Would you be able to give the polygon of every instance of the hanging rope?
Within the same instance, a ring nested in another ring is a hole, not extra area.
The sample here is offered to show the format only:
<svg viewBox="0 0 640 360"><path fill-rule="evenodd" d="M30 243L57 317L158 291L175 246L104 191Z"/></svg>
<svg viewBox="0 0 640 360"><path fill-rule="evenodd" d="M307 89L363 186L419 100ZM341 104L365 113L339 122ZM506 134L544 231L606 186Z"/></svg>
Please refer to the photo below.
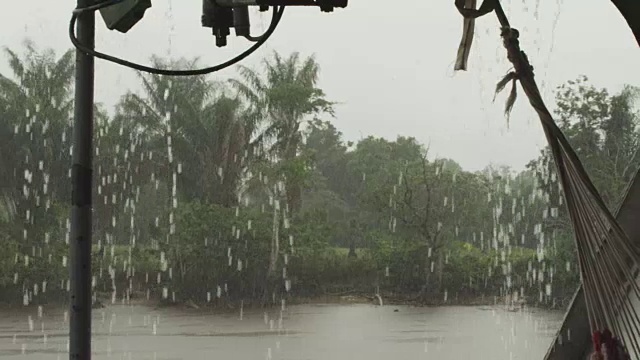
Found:
<svg viewBox="0 0 640 360"><path fill-rule="evenodd" d="M498 0L485 0L478 10L466 7L468 1L456 0L456 5L465 19L473 19L492 11L496 13L501 26L501 34L508 59L515 68L498 83L497 91L503 90L510 81L513 85L505 110L508 115L516 100L516 83L519 82L542 124L560 179L575 235L581 277L593 339L594 351L591 359L624 360L630 359L629 350L636 358L640 358L640 319L631 301L640 298L640 289L636 281L640 262L640 245L631 242L605 204L583 167L577 155L553 119L543 100L534 78L534 72L525 53L520 48L518 31L512 28ZM461 46L470 44L469 40L461 42ZM468 48L460 53L468 55Z"/></svg>

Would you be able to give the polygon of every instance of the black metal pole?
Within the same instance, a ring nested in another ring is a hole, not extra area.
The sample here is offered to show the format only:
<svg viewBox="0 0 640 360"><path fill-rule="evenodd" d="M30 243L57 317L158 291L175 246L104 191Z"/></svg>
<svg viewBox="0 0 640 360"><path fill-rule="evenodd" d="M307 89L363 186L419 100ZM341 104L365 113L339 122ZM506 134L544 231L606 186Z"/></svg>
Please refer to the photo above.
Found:
<svg viewBox="0 0 640 360"><path fill-rule="evenodd" d="M94 58L76 49L75 82L75 97L73 143L72 188L72 202L70 248L70 339L69 358L73 360L87 360L91 358L91 284L92 280L91 265L92 219L92 178L94 83ZM80 43L88 48L93 49L95 44L95 12L89 11L78 14L76 33ZM93 0L77 0L78 9L93 5Z"/></svg>

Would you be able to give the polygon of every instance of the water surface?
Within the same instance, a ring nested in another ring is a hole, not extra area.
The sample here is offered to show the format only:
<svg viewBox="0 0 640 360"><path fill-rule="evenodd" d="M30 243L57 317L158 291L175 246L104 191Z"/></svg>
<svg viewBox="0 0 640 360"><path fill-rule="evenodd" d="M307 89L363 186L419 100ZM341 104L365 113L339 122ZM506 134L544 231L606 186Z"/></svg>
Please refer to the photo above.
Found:
<svg viewBox="0 0 640 360"><path fill-rule="evenodd" d="M220 359L353 360L357 359L376 360L435 359L441 360L518 359L542 359L562 318L562 313L537 310L511 312L499 307L455 307L421 308L398 306L340 305L304 305L290 307L280 315L279 308L265 313L261 311L246 311L229 314L205 314L201 311L172 309L158 309L142 306L112 306L94 311L94 359ZM66 319L63 311L47 313L46 307L41 314L36 309L22 312L5 312L0 323L0 357L20 359L67 359Z"/></svg>

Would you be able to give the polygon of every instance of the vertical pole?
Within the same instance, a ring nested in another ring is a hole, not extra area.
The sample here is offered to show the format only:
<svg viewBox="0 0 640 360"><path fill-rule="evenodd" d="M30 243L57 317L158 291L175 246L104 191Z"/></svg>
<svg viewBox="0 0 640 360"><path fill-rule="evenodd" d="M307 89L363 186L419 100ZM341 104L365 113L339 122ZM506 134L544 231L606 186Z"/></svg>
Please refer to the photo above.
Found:
<svg viewBox="0 0 640 360"><path fill-rule="evenodd" d="M94 100L94 58L76 49L74 126L73 135L72 198L70 257L70 341L69 356L70 360L89 360L91 356L91 279L92 197L93 112ZM95 12L89 11L78 14L76 33L80 43L88 48L93 49L95 44ZM77 0L78 9L93 5L93 0Z"/></svg>

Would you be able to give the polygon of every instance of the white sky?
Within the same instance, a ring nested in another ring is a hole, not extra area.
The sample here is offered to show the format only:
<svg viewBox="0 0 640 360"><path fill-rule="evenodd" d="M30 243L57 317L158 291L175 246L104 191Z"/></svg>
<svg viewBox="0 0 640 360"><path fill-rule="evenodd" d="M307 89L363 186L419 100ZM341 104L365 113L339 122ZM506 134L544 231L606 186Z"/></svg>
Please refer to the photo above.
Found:
<svg viewBox="0 0 640 360"><path fill-rule="evenodd" d="M336 118L331 120L349 141L372 135L393 139L398 135L413 136L430 145L433 155L452 158L469 170L481 169L490 163L505 164L520 169L537 154L544 141L539 125L521 91L508 129L502 112L505 94L492 103L494 85L509 69L498 34L496 17L491 14L479 20L468 72L453 74L452 67L461 33L462 21L451 0L405 0L401 1L351 0L350 6L328 15L312 8L289 8L275 34L263 49L245 61L244 65L255 66L263 56L276 49L284 55L296 50L305 55L315 54L322 70L320 84L330 99L340 102ZM640 85L640 50L626 24L609 0L546 0L504 0L504 5L513 26L520 30L523 49L528 53L549 105L553 105L553 88L581 74L588 75L595 85L617 91L626 83ZM156 0L144 19L127 34L109 32L98 18L97 49L145 64L152 54L175 57L201 57L203 65L215 64L233 56L248 46L245 40L231 36L227 49L217 49L209 30L200 27L201 0ZM19 50L24 38L31 38L39 48L53 48L60 53L71 46L67 34L69 15L75 4L74 0L39 1L12 1L11 10L0 11L0 45ZM138 83L133 71L98 60L97 65L96 101L112 106L127 89L137 89ZM268 15L253 20L257 33L267 25ZM213 76L220 79L235 75L234 70L227 70ZM0 72L7 73L7 63L0 60Z"/></svg>

